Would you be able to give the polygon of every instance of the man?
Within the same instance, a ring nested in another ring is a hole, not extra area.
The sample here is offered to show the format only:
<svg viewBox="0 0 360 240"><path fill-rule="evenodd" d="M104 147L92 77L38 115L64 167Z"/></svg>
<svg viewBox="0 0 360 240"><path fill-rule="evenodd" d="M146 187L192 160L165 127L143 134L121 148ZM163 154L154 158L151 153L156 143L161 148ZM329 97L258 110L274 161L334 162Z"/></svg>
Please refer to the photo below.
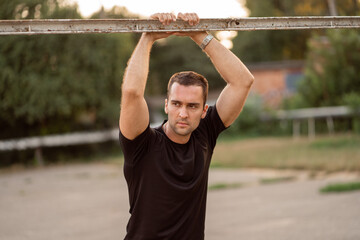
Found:
<svg viewBox="0 0 360 240"><path fill-rule="evenodd" d="M204 231L208 170L213 150L219 133L230 126L240 113L253 81L253 76L238 58L231 52L205 32L177 33L143 33L129 61L124 75L119 126L120 130L120 143L125 156L124 171L129 190L130 208L131 216L127 226L127 234L125 239L166 239L197 240L204 239ZM154 41L171 35L188 36L205 51L220 74L227 84L221 93L214 106L208 107L206 100L208 88L206 79L199 74L192 72L183 72L175 74L171 77L168 87L168 95L165 101L165 111L168 115L168 119L159 128L149 128L149 114L144 95L149 66L150 51ZM165 25L169 24L177 19L175 15L170 13L159 13L151 16L152 19L157 19ZM193 25L198 24L199 20L198 15L191 13L179 13L177 17Z"/></svg>

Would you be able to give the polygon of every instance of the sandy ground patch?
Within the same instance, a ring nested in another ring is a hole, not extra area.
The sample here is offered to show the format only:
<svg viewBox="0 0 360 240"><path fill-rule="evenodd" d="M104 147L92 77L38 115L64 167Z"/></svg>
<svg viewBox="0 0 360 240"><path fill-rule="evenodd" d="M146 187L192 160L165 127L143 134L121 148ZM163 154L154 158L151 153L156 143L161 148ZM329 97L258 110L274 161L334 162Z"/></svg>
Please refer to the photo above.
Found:
<svg viewBox="0 0 360 240"><path fill-rule="evenodd" d="M309 175L305 172L281 171L251 169L247 170L221 169L211 169L210 174L209 185L219 183L245 183L246 187L231 189L209 191L206 228L206 239L210 240L221 239L265 239L269 240L290 239L360 239L360 192L356 192L340 194L320 194L318 189L330 182L346 181L360 179L356 174L341 173L330 175L319 176L314 179L309 179ZM126 185L121 166L110 164L97 163L95 164L71 165L21 171L0 174L0 240L11 240L61 240L106 240L123 239L128 218L128 198ZM260 179L267 178L275 178L281 176L296 176L295 181L264 185L258 184Z"/></svg>

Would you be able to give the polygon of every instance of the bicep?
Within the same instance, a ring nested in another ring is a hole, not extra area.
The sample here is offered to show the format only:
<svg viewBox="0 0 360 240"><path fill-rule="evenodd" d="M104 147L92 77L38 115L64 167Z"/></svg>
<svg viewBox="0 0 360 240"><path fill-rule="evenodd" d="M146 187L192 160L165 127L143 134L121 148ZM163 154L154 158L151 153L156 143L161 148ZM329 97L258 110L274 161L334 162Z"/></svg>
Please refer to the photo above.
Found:
<svg viewBox="0 0 360 240"><path fill-rule="evenodd" d="M121 105L119 124L120 130L124 136L130 140L134 139L144 131L147 127L149 123L149 111L145 99L142 97L126 96L126 94L123 94Z"/></svg>
<svg viewBox="0 0 360 240"><path fill-rule="evenodd" d="M223 89L216 103L216 107L220 118L225 126L225 127L229 127L236 119L239 115L244 105L250 89L250 87L237 87L239 88L234 87L229 84Z"/></svg>

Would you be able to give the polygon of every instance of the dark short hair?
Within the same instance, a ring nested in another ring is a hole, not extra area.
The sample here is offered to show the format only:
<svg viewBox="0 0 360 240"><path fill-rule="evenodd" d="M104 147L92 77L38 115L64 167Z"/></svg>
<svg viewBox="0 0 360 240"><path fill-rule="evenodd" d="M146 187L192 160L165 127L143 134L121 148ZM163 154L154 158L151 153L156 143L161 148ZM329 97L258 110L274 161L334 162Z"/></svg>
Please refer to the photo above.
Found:
<svg viewBox="0 0 360 240"><path fill-rule="evenodd" d="M206 78L200 74L197 73L192 71L183 71L185 72L180 72L173 74L169 81L167 89L167 97L169 98L170 89L175 82L181 85L187 86L191 86L193 85L202 87L204 104L205 105L207 99L208 91L208 82Z"/></svg>

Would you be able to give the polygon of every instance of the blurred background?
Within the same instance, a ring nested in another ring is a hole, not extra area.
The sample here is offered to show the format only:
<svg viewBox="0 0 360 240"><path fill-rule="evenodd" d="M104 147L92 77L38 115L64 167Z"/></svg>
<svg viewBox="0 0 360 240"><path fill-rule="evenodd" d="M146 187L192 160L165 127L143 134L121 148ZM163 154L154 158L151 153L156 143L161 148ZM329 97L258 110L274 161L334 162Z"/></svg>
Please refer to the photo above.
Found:
<svg viewBox="0 0 360 240"><path fill-rule="evenodd" d="M264 169L296 171L305 171L309 179L334 173L350 173L344 177L359 180L360 160L360 31L356 29L328 30L311 30L213 32L215 36L238 56L255 76L255 82L242 113L235 123L221 135L214 154L211 169L220 173L223 169ZM121 176L122 154L117 140L122 78L128 60L141 34L124 33L120 34L84 34L68 35L0 36L0 173L7 177L16 172L31 168L37 171L48 165L47 174L54 170L51 166L75 166L73 175L77 179L109 178ZM197 12L201 18L293 16L323 16L327 15L360 16L360 0L267 0L183 1L177 3L170 1L126 1L0 0L0 19L69 19L146 18L155 12ZM146 93L152 124L157 125L164 117L163 108L168 80L173 73L186 70L193 70L205 76L210 84L209 104L213 104L224 86L224 82L214 68L208 58L194 42L187 38L172 37L157 42L152 49L149 76ZM76 132L86 139L82 133L99 133L93 143L81 142L72 145L66 142L51 145L30 143L51 136L74 136ZM298 179L303 175L297 173L275 174L271 172L252 173L256 182L274 182ZM227 172L209 187L215 189L240 187L238 178L223 180L233 175ZM93 169L81 170L77 165L86 163L112 165L118 168L97 172ZM19 176L21 184L30 184L37 178ZM3 193L11 180L3 180ZM16 194L26 195L26 191L21 188ZM287 226L290 219L279 223ZM354 236L360 236L359 231L355 230Z"/></svg>

